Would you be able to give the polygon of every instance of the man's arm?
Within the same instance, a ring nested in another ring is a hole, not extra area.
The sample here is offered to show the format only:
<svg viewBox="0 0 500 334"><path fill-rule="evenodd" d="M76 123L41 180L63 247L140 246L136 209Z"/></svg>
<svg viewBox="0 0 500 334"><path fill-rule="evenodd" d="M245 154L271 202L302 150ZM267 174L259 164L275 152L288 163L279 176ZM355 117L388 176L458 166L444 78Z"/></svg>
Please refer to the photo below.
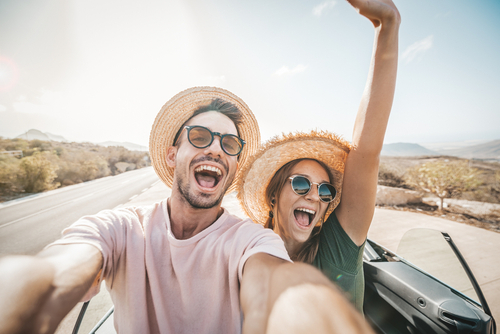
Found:
<svg viewBox="0 0 500 334"><path fill-rule="evenodd" d="M373 333L370 327L362 317L335 286L318 270L312 266L304 263L290 263L264 253L258 253L250 257L246 262L243 273L240 295L241 303L244 315L243 333Z"/></svg>
<svg viewBox="0 0 500 334"><path fill-rule="evenodd" d="M93 246L85 244L76 244L72 245L54 245L42 251L34 257L26 256L8 256L0 260L0 334L9 333L53 333L61 321L72 308L76 305L89 289L102 266L103 260L102 255L98 249Z"/></svg>
<svg viewBox="0 0 500 334"><path fill-rule="evenodd" d="M362 15L369 19L375 27L375 38L372 58L367 81L355 122L353 134L353 148L347 158L342 193L342 199L336 212L339 221L346 232L357 245L361 245L365 241L373 216L375 204L378 177L379 157L383 144L386 129L393 101L397 71L398 49L398 34L400 22L400 15L392 0L348 0L353 7Z"/></svg>

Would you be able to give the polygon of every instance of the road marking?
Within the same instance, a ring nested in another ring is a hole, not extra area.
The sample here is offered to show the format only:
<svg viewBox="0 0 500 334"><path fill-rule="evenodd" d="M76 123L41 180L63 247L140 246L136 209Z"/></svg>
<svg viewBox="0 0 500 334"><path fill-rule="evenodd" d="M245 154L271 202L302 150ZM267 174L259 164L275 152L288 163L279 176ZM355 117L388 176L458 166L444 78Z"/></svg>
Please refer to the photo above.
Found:
<svg viewBox="0 0 500 334"><path fill-rule="evenodd" d="M87 197L89 197L95 194L96 193L93 193L86 195L60 204L43 210L37 212L32 214L15 220L5 224L1 225L0 228L2 228L8 226L25 219L30 218L41 213L60 207L69 203L75 202Z"/></svg>

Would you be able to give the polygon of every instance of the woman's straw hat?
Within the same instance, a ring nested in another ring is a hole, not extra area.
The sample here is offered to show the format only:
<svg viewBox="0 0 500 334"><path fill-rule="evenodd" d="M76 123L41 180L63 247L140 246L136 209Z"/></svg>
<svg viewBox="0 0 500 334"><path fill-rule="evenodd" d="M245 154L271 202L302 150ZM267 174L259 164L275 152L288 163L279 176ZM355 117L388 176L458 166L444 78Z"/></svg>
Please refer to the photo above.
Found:
<svg viewBox="0 0 500 334"><path fill-rule="evenodd" d="M150 157L155 170L157 174L166 185L171 188L173 183L174 172L174 168L169 167L166 162L166 155L168 147L173 145L174 138L180 128L193 114L195 110L202 106L207 105L215 98L219 98L225 101L233 104L241 111L242 117L242 121L238 128L240 137L246 141L244 148L239 157L238 161L240 166L244 166L248 159L258 148L260 144L260 133L257 121L250 109L239 97L228 91L220 88L212 87L194 87L181 92L176 95L167 102L161 109L156 118L151 130L149 144ZM227 192L233 191L240 174L238 171L232 184Z"/></svg>
<svg viewBox="0 0 500 334"><path fill-rule="evenodd" d="M266 190L271 180L277 171L288 162L299 159L312 159L323 162L329 169L334 179L330 181L337 191L337 196L327 209L327 217L339 204L341 196L345 161L351 148L350 144L333 133L322 131L313 131L309 133L291 133L276 137L265 143L241 170L240 178L237 184L238 198L247 215L255 222L265 225L270 209L267 204L266 197Z"/></svg>

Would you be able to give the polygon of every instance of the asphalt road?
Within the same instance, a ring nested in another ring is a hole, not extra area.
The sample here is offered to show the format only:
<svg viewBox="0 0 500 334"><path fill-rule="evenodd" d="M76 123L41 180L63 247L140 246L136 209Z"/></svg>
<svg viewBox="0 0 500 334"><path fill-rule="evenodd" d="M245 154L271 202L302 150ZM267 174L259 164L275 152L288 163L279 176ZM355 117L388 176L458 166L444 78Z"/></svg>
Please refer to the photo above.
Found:
<svg viewBox="0 0 500 334"><path fill-rule="evenodd" d="M61 231L82 216L96 213L105 209L111 209L128 202L136 196L147 190L159 180L152 167L148 167L114 176L91 181L39 194L25 199L2 203L0 207L0 256L11 254L33 255L40 251L45 246L61 236Z"/></svg>

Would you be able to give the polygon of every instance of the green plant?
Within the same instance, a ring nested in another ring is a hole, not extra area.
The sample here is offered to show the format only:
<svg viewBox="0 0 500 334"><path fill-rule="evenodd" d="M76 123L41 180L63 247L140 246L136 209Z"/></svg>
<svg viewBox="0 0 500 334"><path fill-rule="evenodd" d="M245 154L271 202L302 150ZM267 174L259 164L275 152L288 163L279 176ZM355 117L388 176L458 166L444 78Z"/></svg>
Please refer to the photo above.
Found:
<svg viewBox="0 0 500 334"><path fill-rule="evenodd" d="M14 190L18 187L18 182L17 175L19 170L20 160L12 156L5 154L0 154L0 188L10 190Z"/></svg>
<svg viewBox="0 0 500 334"><path fill-rule="evenodd" d="M18 175L25 192L32 193L53 189L59 186L59 183L52 183L57 176L56 172L58 168L51 160L54 158L50 156L52 155L56 157L53 153L45 152L35 152L32 156L21 158L20 170Z"/></svg>
<svg viewBox="0 0 500 334"><path fill-rule="evenodd" d="M406 174L405 180L408 185L422 191L433 194L440 198L440 203L439 210L442 211L443 207L444 198L449 198L453 196L457 196L466 191L473 189L481 184L478 178L481 172L474 168L470 167L468 161L436 161L422 164L409 169Z"/></svg>

